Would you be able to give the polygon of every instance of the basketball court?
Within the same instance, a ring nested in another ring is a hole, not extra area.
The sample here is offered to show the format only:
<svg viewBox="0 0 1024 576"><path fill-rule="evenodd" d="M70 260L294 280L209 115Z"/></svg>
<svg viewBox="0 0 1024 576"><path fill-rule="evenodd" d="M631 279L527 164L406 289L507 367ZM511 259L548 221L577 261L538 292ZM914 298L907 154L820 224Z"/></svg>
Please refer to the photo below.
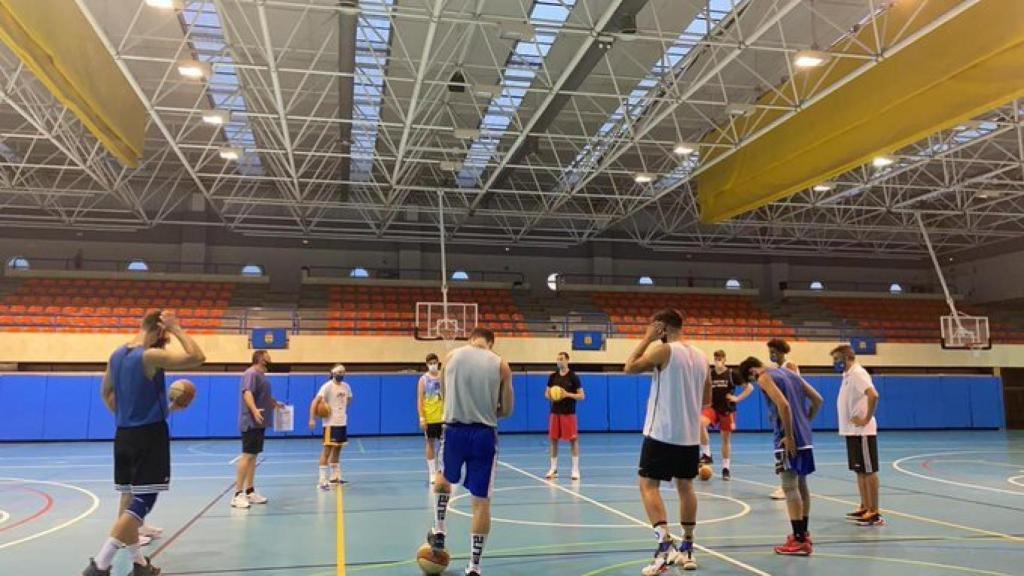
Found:
<svg viewBox="0 0 1024 576"><path fill-rule="evenodd" d="M1019 0L7 0L0 2L0 462L0 575L153 576L435 576L428 561L444 564L445 493L427 479L446 455L474 466L476 494L491 494L493 528L471 527L474 497L458 486L447 509L447 576L616 576L683 573L684 556L674 561L649 489L646 511L637 477L644 435L647 479L696 465L698 573L767 576L1024 575L1024 2ZM798 463L773 456L786 427L814 454L809 520L799 512ZM724 458L721 430L712 430L710 447L696 446L700 418L735 423L731 458ZM665 483L669 530L682 545L678 493ZM871 505L871 443L878 424L880 507ZM136 527L164 531L136 547ZM487 485L495 432L500 435L492 486ZM581 481L568 465L579 440ZM655 348L671 360L638 365ZM338 471L329 454L347 439ZM702 354L717 361L703 379Z"/></svg>

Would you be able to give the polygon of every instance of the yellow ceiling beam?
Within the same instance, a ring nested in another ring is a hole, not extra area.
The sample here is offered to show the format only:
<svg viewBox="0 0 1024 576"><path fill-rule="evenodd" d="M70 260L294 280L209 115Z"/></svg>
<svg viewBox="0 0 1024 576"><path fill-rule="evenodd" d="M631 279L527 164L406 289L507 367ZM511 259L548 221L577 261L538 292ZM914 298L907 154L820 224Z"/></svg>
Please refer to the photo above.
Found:
<svg viewBox="0 0 1024 576"><path fill-rule="evenodd" d="M74 3L66 0L0 0L0 40L21 60L61 103L71 110L112 155L125 166L136 167L143 154L147 114L146 109L88 21Z"/></svg>
<svg viewBox="0 0 1024 576"><path fill-rule="evenodd" d="M1024 0L983 0L964 11L778 125L771 127L785 112L769 110L752 115L734 128L744 135L767 129L764 134L697 175L702 222L718 222L789 196L869 162L876 155L887 154L970 119L1024 95ZM846 53L855 53L877 45L887 46L914 33L961 3L953 0L899 1L875 27L868 25L840 47ZM799 73L795 79L766 94L757 102L770 105L803 100L825 91L864 64L858 59L836 58L830 66ZM705 143L723 143L728 131L724 129L705 137ZM711 161L722 152L711 152L704 160Z"/></svg>

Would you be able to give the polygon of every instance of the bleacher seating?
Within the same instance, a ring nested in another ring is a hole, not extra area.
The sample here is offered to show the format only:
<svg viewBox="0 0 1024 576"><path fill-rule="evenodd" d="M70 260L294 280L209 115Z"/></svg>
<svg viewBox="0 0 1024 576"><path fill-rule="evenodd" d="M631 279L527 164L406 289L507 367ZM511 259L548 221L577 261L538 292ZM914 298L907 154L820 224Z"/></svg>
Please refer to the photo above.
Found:
<svg viewBox="0 0 1024 576"><path fill-rule="evenodd" d="M147 309L158 307L173 309L181 319L182 327L197 332L211 332L218 328L231 300L235 287L234 283L63 278L29 278L20 283L15 291L0 300L0 330L43 332L57 331L72 332L124 332L138 329L140 319Z"/></svg>
<svg viewBox="0 0 1024 576"><path fill-rule="evenodd" d="M885 341L911 343L936 342L941 341L940 318L950 314L948 306L944 300L931 300L888 298L818 298L817 303L874 336ZM1024 343L1024 336L1010 326L990 320L990 331L993 342L1010 343ZM984 313L968 307L958 306L959 311L971 315Z"/></svg>
<svg viewBox="0 0 1024 576"><path fill-rule="evenodd" d="M689 337L732 340L745 340L776 337L795 338L795 330L761 309L753 298L742 296L707 294L685 294L642 292L596 292L591 295L595 306L607 314L617 333L627 335L638 335L645 331L651 316L663 308L676 308L686 315L684 334Z"/></svg>
<svg viewBox="0 0 1024 576"><path fill-rule="evenodd" d="M441 298L440 290L436 288L417 287L351 286L332 286L329 293L329 312L328 333L337 334L382 335L412 335L415 328L416 302L439 302ZM449 302L477 303L478 307L478 324L492 328L500 335L509 336L525 335L527 331L525 320L515 304L509 290L453 288L449 290Z"/></svg>

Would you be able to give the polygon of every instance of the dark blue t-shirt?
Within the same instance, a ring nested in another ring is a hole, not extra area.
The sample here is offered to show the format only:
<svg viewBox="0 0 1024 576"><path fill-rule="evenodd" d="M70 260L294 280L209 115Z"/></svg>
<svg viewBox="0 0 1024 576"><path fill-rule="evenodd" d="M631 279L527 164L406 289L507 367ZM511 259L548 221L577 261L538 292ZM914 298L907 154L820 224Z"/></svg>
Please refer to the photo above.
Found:
<svg viewBox="0 0 1024 576"><path fill-rule="evenodd" d="M804 382L801 376L787 369L772 368L767 371L789 404L792 416L794 439L796 443L797 449L813 448L812 426L807 413L808 400L803 386ZM773 424L774 438L774 443L776 450L783 449L782 439L785 433L775 404L766 395L766 400L769 410L770 418Z"/></svg>
<svg viewBox="0 0 1024 576"><path fill-rule="evenodd" d="M251 429L264 428L271 424L275 405L271 392L271 384L265 373L256 367L250 367L243 373L239 400L240 404L239 425L241 433ZM257 424L244 400L244 391L252 392L257 408L263 409L264 424Z"/></svg>

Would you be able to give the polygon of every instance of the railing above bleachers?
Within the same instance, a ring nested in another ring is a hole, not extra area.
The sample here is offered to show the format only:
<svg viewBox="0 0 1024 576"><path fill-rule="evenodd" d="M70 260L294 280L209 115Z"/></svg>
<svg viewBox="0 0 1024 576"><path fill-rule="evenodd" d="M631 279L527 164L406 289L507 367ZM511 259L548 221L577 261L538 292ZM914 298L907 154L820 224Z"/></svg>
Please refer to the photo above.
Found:
<svg viewBox="0 0 1024 576"><path fill-rule="evenodd" d="M430 282L440 285L440 271L436 269L411 269L325 266L308 266L302 268L303 280L326 280L361 281L368 283L376 281L401 281ZM524 274L517 272L476 270L466 269L454 269L449 272L449 285L454 286L484 283L515 285L524 285L526 280ZM450 276L456 272L464 272L466 277L461 280Z"/></svg>
<svg viewBox="0 0 1024 576"><path fill-rule="evenodd" d="M596 291L610 289L616 291L627 289L642 291L662 288L681 289L680 292L692 289L738 292L756 291L757 287L751 279L738 277L650 275L612 275L567 273L558 275L557 282L559 289L590 290Z"/></svg>

